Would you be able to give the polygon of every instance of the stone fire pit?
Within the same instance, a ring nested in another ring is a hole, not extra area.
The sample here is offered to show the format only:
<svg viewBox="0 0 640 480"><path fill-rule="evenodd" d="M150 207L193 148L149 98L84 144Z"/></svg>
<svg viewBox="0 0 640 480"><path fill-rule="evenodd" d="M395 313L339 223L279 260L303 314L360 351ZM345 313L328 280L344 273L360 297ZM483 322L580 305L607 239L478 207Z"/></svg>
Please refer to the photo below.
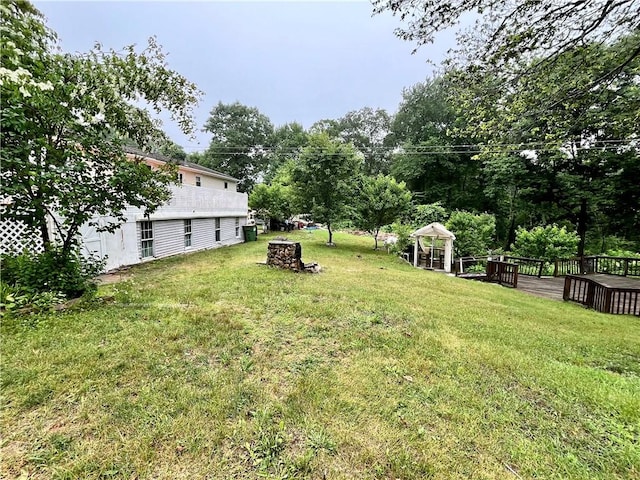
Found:
<svg viewBox="0 0 640 480"><path fill-rule="evenodd" d="M286 240L274 240L269 242L268 246L267 259L266 264L272 266L297 272L319 272L319 266L315 263L310 263L306 265L302 262L301 255L301 246L299 242L293 242Z"/></svg>

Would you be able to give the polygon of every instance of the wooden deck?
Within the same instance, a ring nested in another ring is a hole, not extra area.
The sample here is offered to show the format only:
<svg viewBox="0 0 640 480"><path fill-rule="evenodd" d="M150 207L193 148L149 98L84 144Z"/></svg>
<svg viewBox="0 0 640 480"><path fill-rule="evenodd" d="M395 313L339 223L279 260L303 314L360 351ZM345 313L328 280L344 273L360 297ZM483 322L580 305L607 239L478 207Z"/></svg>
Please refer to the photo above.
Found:
<svg viewBox="0 0 640 480"><path fill-rule="evenodd" d="M564 277L536 277L520 275L518 279L517 289L536 296L563 301ZM589 274L588 277L608 287L619 288L640 288L640 279L625 277L602 274Z"/></svg>

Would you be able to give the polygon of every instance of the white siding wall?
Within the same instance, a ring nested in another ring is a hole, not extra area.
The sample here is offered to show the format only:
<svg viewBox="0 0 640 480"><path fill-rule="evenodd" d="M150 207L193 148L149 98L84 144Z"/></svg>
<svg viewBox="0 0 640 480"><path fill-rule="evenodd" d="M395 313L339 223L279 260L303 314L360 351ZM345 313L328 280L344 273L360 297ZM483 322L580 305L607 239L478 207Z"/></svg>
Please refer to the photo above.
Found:
<svg viewBox="0 0 640 480"><path fill-rule="evenodd" d="M167 205L161 207L148 218L153 221L154 239L154 257L158 258L170 255L244 242L243 232L241 227L239 237L235 237L235 218L240 217L240 227L246 224L247 206L247 195L233 191L191 186L172 187L173 197ZM116 268L141 262L140 222L146 219L143 212L137 208L130 207L126 211L127 222L112 234L104 232L99 234L101 240L92 242L93 250L97 252L99 244L100 255L107 256L106 270L112 270ZM192 248L184 248L184 219L192 219ZM221 218L221 233L220 242L215 241L215 217ZM85 243L90 238L84 238Z"/></svg>
<svg viewBox="0 0 640 480"><path fill-rule="evenodd" d="M184 252L185 251L184 240L184 233L183 220L169 220L165 221L153 221L153 243L154 257L158 258Z"/></svg>
<svg viewBox="0 0 640 480"><path fill-rule="evenodd" d="M196 219L192 220L192 249L196 250L208 248L212 248L215 246L214 225L214 218L207 218L205 219Z"/></svg>

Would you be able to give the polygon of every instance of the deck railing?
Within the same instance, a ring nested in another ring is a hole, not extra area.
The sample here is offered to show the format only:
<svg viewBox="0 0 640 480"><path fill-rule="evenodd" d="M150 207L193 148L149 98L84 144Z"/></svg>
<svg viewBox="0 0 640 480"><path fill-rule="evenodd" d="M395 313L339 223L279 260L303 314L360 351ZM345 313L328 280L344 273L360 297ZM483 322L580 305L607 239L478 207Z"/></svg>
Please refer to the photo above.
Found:
<svg viewBox="0 0 640 480"><path fill-rule="evenodd" d="M486 273L486 267L488 260L493 258L490 256L469 256L467 257L460 257L454 260L454 271L456 276L473 274Z"/></svg>
<svg viewBox="0 0 640 480"><path fill-rule="evenodd" d="M603 313L640 315L640 288L626 288L608 287L591 278L572 275L567 275L565 279L563 295L563 299L577 302Z"/></svg>
<svg viewBox="0 0 640 480"><path fill-rule="evenodd" d="M601 273L620 276L640 276L640 258L626 257L592 256L587 256L568 259L556 259L554 269L554 276L576 275L594 273Z"/></svg>
<svg viewBox="0 0 640 480"><path fill-rule="evenodd" d="M523 275L540 277L543 275L545 267L545 261L540 259L529 258L523 257L507 256L503 256L502 259L503 261L517 264L519 268L518 273L519 275Z"/></svg>
<svg viewBox="0 0 640 480"><path fill-rule="evenodd" d="M487 281L498 283L501 285L505 285L517 288L519 265L515 263L506 262L502 261L490 260L487 263Z"/></svg>

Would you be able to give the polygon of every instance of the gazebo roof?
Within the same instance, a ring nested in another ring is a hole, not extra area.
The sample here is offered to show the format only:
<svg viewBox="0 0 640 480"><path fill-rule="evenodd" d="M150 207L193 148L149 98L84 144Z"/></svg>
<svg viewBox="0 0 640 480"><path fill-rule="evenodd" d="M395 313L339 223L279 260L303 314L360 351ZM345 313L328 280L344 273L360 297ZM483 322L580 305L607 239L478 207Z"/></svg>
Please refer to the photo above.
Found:
<svg viewBox="0 0 640 480"><path fill-rule="evenodd" d="M434 222L417 230L411 234L411 237L429 237L439 239L450 239L455 240L455 235L444 227L443 225L437 222Z"/></svg>

